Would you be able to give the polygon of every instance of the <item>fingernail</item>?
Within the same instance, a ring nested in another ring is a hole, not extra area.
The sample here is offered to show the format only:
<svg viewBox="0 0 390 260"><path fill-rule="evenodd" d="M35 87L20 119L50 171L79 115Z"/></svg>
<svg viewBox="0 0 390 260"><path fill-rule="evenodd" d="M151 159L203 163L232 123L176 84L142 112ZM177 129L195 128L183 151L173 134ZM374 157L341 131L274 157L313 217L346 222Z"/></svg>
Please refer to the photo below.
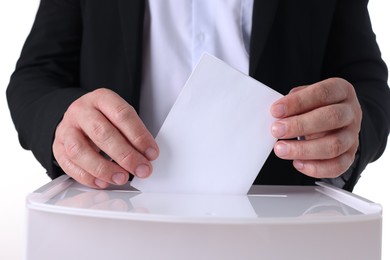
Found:
<svg viewBox="0 0 390 260"><path fill-rule="evenodd" d="M123 173L116 173L112 176L112 180L115 184L120 185L125 184L127 180L127 176Z"/></svg>
<svg viewBox="0 0 390 260"><path fill-rule="evenodd" d="M287 129L286 125L282 123L277 121L278 122L274 122L271 128L272 135L276 138L280 138L286 135Z"/></svg>
<svg viewBox="0 0 390 260"><path fill-rule="evenodd" d="M273 105L271 108L271 112L272 116L273 116L277 118L279 118L283 117L286 113L286 106L282 104L276 104L278 105Z"/></svg>
<svg viewBox="0 0 390 260"><path fill-rule="evenodd" d="M154 160L158 157L158 153L156 149L154 148L148 148L145 152L146 157L150 160Z"/></svg>
<svg viewBox="0 0 390 260"><path fill-rule="evenodd" d="M284 156L288 155L289 149L288 150L288 145L282 142L275 144L275 151L276 155L280 157L284 157Z"/></svg>
<svg viewBox="0 0 390 260"><path fill-rule="evenodd" d="M136 168L135 173L136 176L141 178L145 178L149 176L150 174L150 170L149 166L148 166L144 164L143 164L141 165L140 165Z"/></svg>
<svg viewBox="0 0 390 260"><path fill-rule="evenodd" d="M108 186L107 183L101 180L96 178L94 182L96 186L98 186L100 188L106 188Z"/></svg>

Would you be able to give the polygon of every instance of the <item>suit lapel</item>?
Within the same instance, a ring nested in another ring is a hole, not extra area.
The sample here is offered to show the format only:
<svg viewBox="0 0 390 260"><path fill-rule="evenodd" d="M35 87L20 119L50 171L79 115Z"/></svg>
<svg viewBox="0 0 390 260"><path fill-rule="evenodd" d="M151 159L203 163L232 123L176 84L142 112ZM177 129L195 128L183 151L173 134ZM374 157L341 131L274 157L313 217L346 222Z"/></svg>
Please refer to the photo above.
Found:
<svg viewBox="0 0 390 260"><path fill-rule="evenodd" d="M145 0L118 0L118 7L120 16L122 33L125 45L130 47L137 46L139 43L140 35L142 40L143 21L145 9Z"/></svg>
<svg viewBox="0 0 390 260"><path fill-rule="evenodd" d="M256 73L260 58L269 34L276 13L279 0L255 0L253 8L252 29L250 49L250 75L252 76Z"/></svg>
<svg viewBox="0 0 390 260"><path fill-rule="evenodd" d="M140 91L142 67L142 51L143 29L145 6L145 0L118 0L118 11L120 15L121 29L126 62L127 64L127 73L129 77L129 81L131 88L131 94L134 101L133 102L134 107L138 108L138 99Z"/></svg>

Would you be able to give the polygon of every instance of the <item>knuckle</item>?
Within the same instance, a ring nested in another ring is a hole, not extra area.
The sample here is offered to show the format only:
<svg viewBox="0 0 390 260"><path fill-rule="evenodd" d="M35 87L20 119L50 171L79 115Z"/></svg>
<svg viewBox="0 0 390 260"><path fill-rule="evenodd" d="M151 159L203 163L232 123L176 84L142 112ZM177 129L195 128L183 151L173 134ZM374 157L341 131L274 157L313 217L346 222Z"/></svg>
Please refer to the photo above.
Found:
<svg viewBox="0 0 390 260"><path fill-rule="evenodd" d="M63 160L59 160L58 162L66 173L73 176L74 174L72 170L74 167L74 165L70 159L61 159Z"/></svg>
<svg viewBox="0 0 390 260"><path fill-rule="evenodd" d="M334 157L339 155L343 153L345 151L344 144L343 140L340 139L335 137L329 141L329 155L330 157Z"/></svg>
<svg viewBox="0 0 390 260"><path fill-rule="evenodd" d="M119 165L128 171L133 172L134 170L136 165L137 165L142 161L141 157L138 152L134 149L130 149L118 155L115 160Z"/></svg>
<svg viewBox="0 0 390 260"><path fill-rule="evenodd" d="M130 120L136 113L134 108L126 103L125 103L118 105L115 109L112 116L116 122L125 122Z"/></svg>
<svg viewBox="0 0 390 260"><path fill-rule="evenodd" d="M294 123L294 127L296 132L295 133L296 135L301 136L307 134L306 132L306 128L303 121L298 119L299 118L295 118ZM291 133L289 134L294 134L292 133Z"/></svg>
<svg viewBox="0 0 390 260"><path fill-rule="evenodd" d="M319 87L315 89L315 93L318 98L319 99L321 103L328 103L331 98L332 93L328 86L326 86L328 85L323 83L322 85L321 83Z"/></svg>
<svg viewBox="0 0 390 260"><path fill-rule="evenodd" d="M75 160L81 157L83 149L83 145L80 142L74 141L70 142L65 143L65 151L69 158Z"/></svg>
<svg viewBox="0 0 390 260"><path fill-rule="evenodd" d="M293 103L294 103L294 107L295 106L297 111L304 111L306 108L306 102L304 98L300 95L296 95L296 96Z"/></svg>
<svg viewBox="0 0 390 260"><path fill-rule="evenodd" d="M112 127L108 124L107 123L96 120L93 120L93 122L91 128L91 132L92 134L91 139L101 143L104 143L113 135L114 131L113 127Z"/></svg>
<svg viewBox="0 0 390 260"><path fill-rule="evenodd" d="M93 90L90 94L90 95L95 96L103 96L108 95L111 91L109 89L105 88L100 88Z"/></svg>
<svg viewBox="0 0 390 260"><path fill-rule="evenodd" d="M93 176L88 172L83 169L78 167L70 162L71 165L69 165L70 167L71 168L64 172L66 172L66 174L70 176L78 182L84 185L91 187L96 187L95 182L94 184L95 177Z"/></svg>
<svg viewBox="0 0 390 260"><path fill-rule="evenodd" d="M71 177L73 177L79 181L80 182L87 183L89 175L87 172L81 169L76 169L76 167L73 171L73 176Z"/></svg>
<svg viewBox="0 0 390 260"><path fill-rule="evenodd" d="M346 98L349 95L355 95L355 89L353 85L349 82L343 79L341 79L343 84L345 87L345 91L344 93Z"/></svg>
<svg viewBox="0 0 390 260"><path fill-rule="evenodd" d="M336 127L340 125L345 121L345 119L343 111L335 106L330 106L327 111L327 114L326 119L332 127Z"/></svg>
<svg viewBox="0 0 390 260"><path fill-rule="evenodd" d="M94 179L88 172L74 164L71 158L65 157L67 156L63 156L58 158L57 159L57 163L58 162L60 166L66 174L73 178L80 183L91 187L94 187L93 180Z"/></svg>
<svg viewBox="0 0 390 260"><path fill-rule="evenodd" d="M80 112L79 111L83 110L84 104L83 97L81 97L72 102L69 106L66 112L64 117L68 115L76 115Z"/></svg>
<svg viewBox="0 0 390 260"><path fill-rule="evenodd" d="M78 181L83 183L87 182L89 175L88 173L81 168L77 167L73 162L71 159L63 159L61 163L60 163L64 171L70 176Z"/></svg>
<svg viewBox="0 0 390 260"><path fill-rule="evenodd" d="M75 169L71 177L78 181L80 183L84 185L90 186L91 187L95 187L94 182L93 184L94 177L93 177L87 172L81 169Z"/></svg>
<svg viewBox="0 0 390 260"><path fill-rule="evenodd" d="M134 162L136 157L136 151L131 149L127 151L122 153L117 156L117 160L116 160L119 165L126 165L130 164L130 165Z"/></svg>
<svg viewBox="0 0 390 260"><path fill-rule="evenodd" d="M308 151L305 145L303 145L300 143L298 143L295 147L293 156L297 158L298 158L302 159L307 158L308 155Z"/></svg>
<svg viewBox="0 0 390 260"><path fill-rule="evenodd" d="M141 128L138 132L137 130L138 135L134 136L132 142L135 147L140 147L147 141L149 137L149 133L146 131L142 131Z"/></svg>
<svg viewBox="0 0 390 260"><path fill-rule="evenodd" d="M99 162L95 167L93 174L96 177L104 180L108 172L108 167L106 163L104 162Z"/></svg>

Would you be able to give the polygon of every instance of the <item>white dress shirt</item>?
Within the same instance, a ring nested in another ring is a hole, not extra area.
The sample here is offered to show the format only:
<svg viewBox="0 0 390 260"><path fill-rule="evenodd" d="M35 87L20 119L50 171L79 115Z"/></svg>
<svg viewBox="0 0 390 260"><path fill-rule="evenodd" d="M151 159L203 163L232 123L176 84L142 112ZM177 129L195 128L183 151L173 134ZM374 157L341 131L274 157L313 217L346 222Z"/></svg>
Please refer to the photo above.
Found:
<svg viewBox="0 0 390 260"><path fill-rule="evenodd" d="M146 7L144 31L143 69L140 104L140 116L153 136L157 134L166 117L185 83L202 54L206 52L218 57L237 69L247 74L249 69L249 47L253 4L253 0L148 0Z"/></svg>

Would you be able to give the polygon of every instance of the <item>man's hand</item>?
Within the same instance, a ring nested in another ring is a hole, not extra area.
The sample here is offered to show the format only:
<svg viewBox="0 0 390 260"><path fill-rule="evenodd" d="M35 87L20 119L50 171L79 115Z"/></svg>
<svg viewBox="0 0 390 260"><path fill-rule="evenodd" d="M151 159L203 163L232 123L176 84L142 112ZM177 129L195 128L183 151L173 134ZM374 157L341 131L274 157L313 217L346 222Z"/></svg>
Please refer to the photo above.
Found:
<svg viewBox="0 0 390 260"><path fill-rule="evenodd" d="M274 137L281 139L274 145L274 151L277 156L283 159L293 160L294 167L299 171L309 176L317 178L333 178L337 177L347 170L353 162L359 145L359 135L362 117L362 112L353 87L349 82L339 78L331 78L309 86L296 87L287 95L274 103L271 108L271 114L278 119L274 123L271 130ZM305 137L303 141L289 139L298 137Z"/></svg>
<svg viewBox="0 0 390 260"><path fill-rule="evenodd" d="M127 183L130 173L142 178L149 176L153 170L150 161L158 157L159 152L157 144L138 116L135 110L124 100L120 96L108 89L98 89L81 97L72 103L64 115L56 130L53 146L54 156L61 168L70 176L82 184L96 188L106 188L109 183L121 185ZM108 155L113 161L109 160L104 155Z"/></svg>

